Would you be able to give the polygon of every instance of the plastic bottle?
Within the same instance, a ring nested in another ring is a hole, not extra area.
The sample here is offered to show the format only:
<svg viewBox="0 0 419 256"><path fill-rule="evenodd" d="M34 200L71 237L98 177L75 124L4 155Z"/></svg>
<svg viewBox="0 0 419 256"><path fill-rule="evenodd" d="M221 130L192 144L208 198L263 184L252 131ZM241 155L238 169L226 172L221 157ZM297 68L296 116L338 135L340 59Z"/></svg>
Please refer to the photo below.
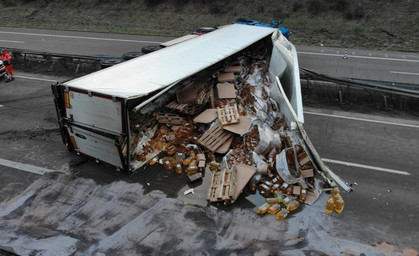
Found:
<svg viewBox="0 0 419 256"><path fill-rule="evenodd" d="M271 205L278 204L279 202L277 198L267 198L266 197L265 202Z"/></svg>
<svg viewBox="0 0 419 256"><path fill-rule="evenodd" d="M294 200L292 196L289 195L285 197L283 202L286 207L290 202Z"/></svg>
<svg viewBox="0 0 419 256"><path fill-rule="evenodd" d="M301 192L300 197L299 195L299 199L303 202L306 200L307 192L307 190L306 189L302 189Z"/></svg>
<svg viewBox="0 0 419 256"><path fill-rule="evenodd" d="M287 205L287 207L286 207L289 212L295 211L299 206L299 202L295 200L290 201Z"/></svg>
<svg viewBox="0 0 419 256"><path fill-rule="evenodd" d="M214 160L210 162L209 166L210 170L215 171L216 169L217 171L220 165L219 163Z"/></svg>
<svg viewBox="0 0 419 256"><path fill-rule="evenodd" d="M286 190L286 194L288 195L292 195L293 191L293 185L289 185Z"/></svg>
<svg viewBox="0 0 419 256"><path fill-rule="evenodd" d="M268 203L266 203L262 204L262 205L258 207L257 212L259 214L265 214L268 210L270 206Z"/></svg>
<svg viewBox="0 0 419 256"><path fill-rule="evenodd" d="M335 200L335 211L339 213L341 213L343 210L344 206L344 202L342 197L339 198L339 200L338 198L336 202Z"/></svg>
<svg viewBox="0 0 419 256"><path fill-rule="evenodd" d="M284 202L285 197L279 192L276 192L275 195L275 197L278 201L280 203Z"/></svg>
<svg viewBox="0 0 419 256"><path fill-rule="evenodd" d="M193 158L190 157L186 158L182 161L183 165L188 166L192 160L192 159Z"/></svg>
<svg viewBox="0 0 419 256"><path fill-rule="evenodd" d="M150 167L151 166L157 163L159 159L157 158L159 157L155 157L151 159L149 163Z"/></svg>
<svg viewBox="0 0 419 256"><path fill-rule="evenodd" d="M191 167L198 166L198 162L194 159L189 163L189 167Z"/></svg>
<svg viewBox="0 0 419 256"><path fill-rule="evenodd" d="M185 174L186 172L189 176L190 175L194 174L198 172L198 167L196 166L191 166L193 167L189 167L185 170Z"/></svg>
<svg viewBox="0 0 419 256"><path fill-rule="evenodd" d="M333 210L335 206L335 201L334 203L333 197L331 197L327 200L325 210L328 213L332 213Z"/></svg>
<svg viewBox="0 0 419 256"><path fill-rule="evenodd" d="M175 165L175 169L176 173L181 174L183 171L182 167L180 163L178 163Z"/></svg>
<svg viewBox="0 0 419 256"><path fill-rule="evenodd" d="M276 214L276 219L278 220L282 220L286 218L289 212L287 211L289 210L283 209L279 211L280 212Z"/></svg>
<svg viewBox="0 0 419 256"><path fill-rule="evenodd" d="M166 159L163 163L165 169L166 167L167 170L171 170L172 168L172 166L171 161L167 160Z"/></svg>
<svg viewBox="0 0 419 256"><path fill-rule="evenodd" d="M281 206L278 204L275 204L271 205L268 209L268 213L273 215L278 213L281 209Z"/></svg>
<svg viewBox="0 0 419 256"><path fill-rule="evenodd" d="M286 191L289 185L288 184L284 182L280 188L280 191L283 193L281 194L286 194Z"/></svg>

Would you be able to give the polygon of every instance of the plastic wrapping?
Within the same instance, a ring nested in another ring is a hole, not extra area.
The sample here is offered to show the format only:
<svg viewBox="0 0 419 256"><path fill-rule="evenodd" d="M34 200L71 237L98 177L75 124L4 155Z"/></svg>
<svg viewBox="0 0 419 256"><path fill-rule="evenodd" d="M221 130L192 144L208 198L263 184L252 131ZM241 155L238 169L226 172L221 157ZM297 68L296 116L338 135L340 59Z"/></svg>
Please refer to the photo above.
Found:
<svg viewBox="0 0 419 256"><path fill-rule="evenodd" d="M281 153L276 156L276 170L280 177L288 184L293 184L301 182L304 182L304 178L300 177L294 177L290 172L288 166L286 154L288 150L293 150L293 148L285 148Z"/></svg>
<svg viewBox="0 0 419 256"><path fill-rule="evenodd" d="M264 124L262 125L258 125L259 138L259 142L254 149L254 150L257 154L261 154L263 155L270 151L276 146L281 145L281 140L280 135L278 132L274 131L270 128L268 124Z"/></svg>
<svg viewBox="0 0 419 256"><path fill-rule="evenodd" d="M268 173L268 169L269 165L265 162L261 156L254 152L252 152L252 156L253 160L257 167L256 172L261 174L263 175L267 175Z"/></svg>

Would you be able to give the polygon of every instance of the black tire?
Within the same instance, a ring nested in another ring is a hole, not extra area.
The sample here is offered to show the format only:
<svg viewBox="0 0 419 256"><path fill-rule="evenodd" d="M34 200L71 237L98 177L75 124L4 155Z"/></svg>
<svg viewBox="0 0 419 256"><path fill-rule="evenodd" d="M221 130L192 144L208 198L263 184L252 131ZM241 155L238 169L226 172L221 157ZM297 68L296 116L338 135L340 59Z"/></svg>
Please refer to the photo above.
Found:
<svg viewBox="0 0 419 256"><path fill-rule="evenodd" d="M100 62L102 70L104 68L105 68L121 63L125 60L121 59L115 58L111 58L109 59L105 59Z"/></svg>
<svg viewBox="0 0 419 256"><path fill-rule="evenodd" d="M130 60L138 57L143 55L143 53L139 52L126 52L128 53L124 53L122 56L122 59L126 60Z"/></svg>
<svg viewBox="0 0 419 256"><path fill-rule="evenodd" d="M142 48L141 47L141 52L145 54L147 54L161 49L162 47L159 45L150 45L146 46Z"/></svg>

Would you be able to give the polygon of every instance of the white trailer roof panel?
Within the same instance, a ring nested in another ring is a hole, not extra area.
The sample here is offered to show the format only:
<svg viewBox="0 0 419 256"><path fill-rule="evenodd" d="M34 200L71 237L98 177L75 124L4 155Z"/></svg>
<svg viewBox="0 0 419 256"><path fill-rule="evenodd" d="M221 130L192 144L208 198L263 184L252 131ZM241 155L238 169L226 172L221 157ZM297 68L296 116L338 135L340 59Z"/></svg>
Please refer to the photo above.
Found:
<svg viewBox="0 0 419 256"><path fill-rule="evenodd" d="M273 33L277 29L236 24L234 24L216 30L207 34L188 40L182 43L171 46L146 55L70 81L65 82L64 85L89 91L122 98L130 98L139 97L172 84L188 77L198 72L247 47L261 39Z"/></svg>

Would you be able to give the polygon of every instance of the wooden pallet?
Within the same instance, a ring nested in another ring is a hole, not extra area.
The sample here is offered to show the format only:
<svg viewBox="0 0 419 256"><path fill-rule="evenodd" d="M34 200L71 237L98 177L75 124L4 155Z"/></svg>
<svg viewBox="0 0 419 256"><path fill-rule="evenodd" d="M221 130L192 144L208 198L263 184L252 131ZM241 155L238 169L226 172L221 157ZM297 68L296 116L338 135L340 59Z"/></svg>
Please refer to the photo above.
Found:
<svg viewBox="0 0 419 256"><path fill-rule="evenodd" d="M222 124L218 123L216 125L206 132L198 139L198 143L205 147L214 152L215 151L224 143L233 136L233 134L223 129L223 128Z"/></svg>
<svg viewBox="0 0 419 256"><path fill-rule="evenodd" d="M208 201L213 202L224 201L228 201L232 199L235 192L235 181L236 171L231 169L225 169L222 171L214 172L213 175L212 180L208 194Z"/></svg>
<svg viewBox="0 0 419 256"><path fill-rule="evenodd" d="M178 104L175 99L175 101L170 102L168 105L166 105L167 108L176 110L182 113L190 115L193 115L201 111L205 106L203 105L199 105L192 102L193 103L183 104Z"/></svg>
<svg viewBox="0 0 419 256"><path fill-rule="evenodd" d="M217 108L219 121L220 121L222 125L225 125L237 123L240 121L238 111L237 104L235 104L232 106L229 105L222 108Z"/></svg>
<svg viewBox="0 0 419 256"><path fill-rule="evenodd" d="M156 120L160 123L166 124L181 125L185 123L185 120L180 116L176 114L168 113L159 113L157 114L156 115Z"/></svg>

